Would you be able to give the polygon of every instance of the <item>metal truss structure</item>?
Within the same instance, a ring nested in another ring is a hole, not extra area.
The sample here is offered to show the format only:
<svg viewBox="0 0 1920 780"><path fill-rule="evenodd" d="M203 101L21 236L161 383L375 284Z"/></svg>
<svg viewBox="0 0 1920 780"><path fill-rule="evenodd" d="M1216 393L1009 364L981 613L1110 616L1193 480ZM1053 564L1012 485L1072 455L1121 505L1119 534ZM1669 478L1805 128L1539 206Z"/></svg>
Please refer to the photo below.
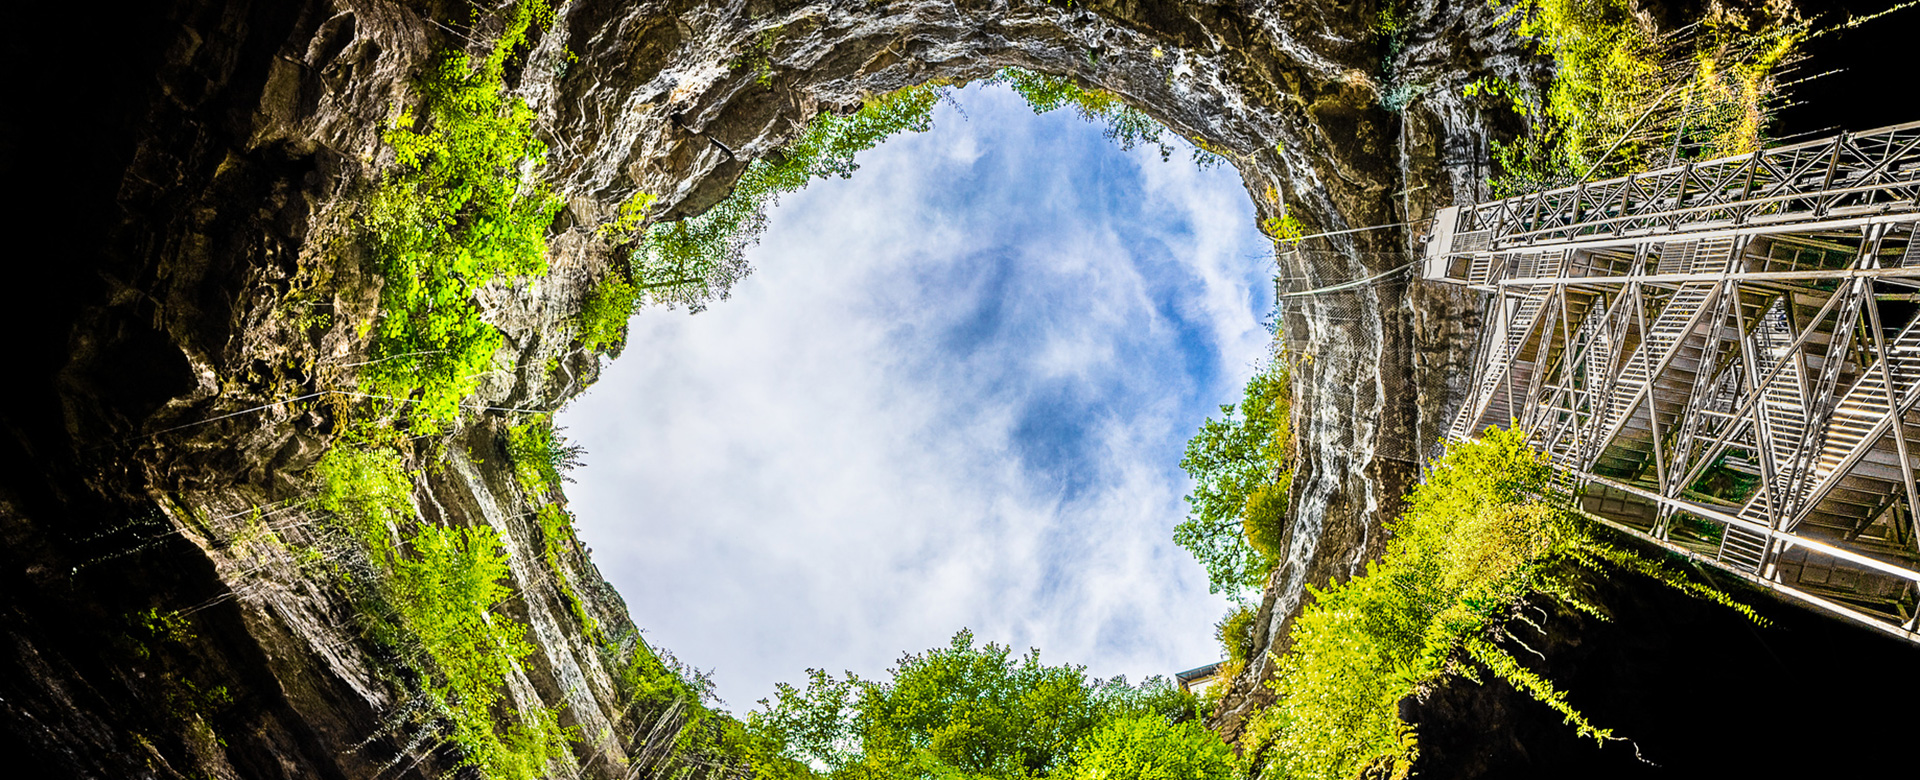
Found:
<svg viewBox="0 0 1920 780"><path fill-rule="evenodd" d="M1470 396L1447 432L1458 441L1494 425L1522 425L1560 474L1576 508L1592 517L1815 606L1920 643L1920 484L1920 184L1920 121L1862 133L1441 211L1426 251L1425 276L1492 292Z"/></svg>

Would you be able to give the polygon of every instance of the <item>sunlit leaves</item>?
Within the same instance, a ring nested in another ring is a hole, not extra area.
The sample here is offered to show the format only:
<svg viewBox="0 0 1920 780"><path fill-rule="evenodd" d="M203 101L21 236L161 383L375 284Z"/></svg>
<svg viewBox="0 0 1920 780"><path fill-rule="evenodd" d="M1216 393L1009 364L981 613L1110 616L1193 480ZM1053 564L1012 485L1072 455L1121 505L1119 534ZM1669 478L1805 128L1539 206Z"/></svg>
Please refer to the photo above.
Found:
<svg viewBox="0 0 1920 780"><path fill-rule="evenodd" d="M1610 735L1587 721L1567 696L1500 647L1501 631L1523 599L1536 592L1555 596L1577 610L1598 616L1598 609L1572 597L1571 571L1598 569L1602 561L1653 576L1667 584L1721 603L1733 604L1725 594L1684 580L1651 561L1595 538L1581 521L1563 510L1534 502L1547 486L1550 472L1522 431L1491 430L1480 440L1450 447L1445 457L1431 465L1425 482L1408 496L1404 513L1392 524L1385 554L1361 575L1312 593L1313 601L1294 621L1290 646L1270 684L1278 700L1251 721L1247 744L1268 747L1273 769L1288 778L1350 778L1364 767L1402 766L1416 745L1397 716L1399 700L1450 673L1477 679L1482 667L1563 714L1580 735L1602 739Z"/></svg>
<svg viewBox="0 0 1920 780"><path fill-rule="evenodd" d="M1139 686L1087 678L1082 667L1043 665L1036 650L1018 657L998 645L975 646L971 632L961 631L947 647L904 656L887 680L841 679L814 669L805 689L785 685L751 717L752 729L786 744L790 755L820 767L833 778L990 778L1009 780L1057 775L1080 777L1159 777L1154 768L1202 767L1213 771L1224 748L1216 736L1196 726L1172 727L1173 720L1193 717L1193 700L1156 677ZM1196 780L1225 776L1206 774Z"/></svg>
<svg viewBox="0 0 1920 780"><path fill-rule="evenodd" d="M1753 28L1728 9L1715 9L1695 28L1663 35L1626 0L1519 0L1507 6L1502 19L1513 20L1519 32L1538 41L1541 52L1554 58L1555 73L1543 96L1529 97L1513 84L1483 79L1469 86L1467 93L1500 96L1534 124L1531 134L1493 149L1504 175L1492 183L1500 196L1573 183L1581 177L1606 178L1692 159L1708 159L1753 151L1761 146L1770 105L1778 89L1772 75L1807 31L1803 22L1774 22Z"/></svg>
<svg viewBox="0 0 1920 780"><path fill-rule="evenodd" d="M1146 714L1110 719L1084 739L1061 776L1075 780L1229 780L1237 776L1235 759L1231 748L1193 719L1175 724L1162 716Z"/></svg>
<svg viewBox="0 0 1920 780"><path fill-rule="evenodd" d="M521 623L493 613L511 594L506 552L491 527L445 527L419 522L410 499L412 484L399 453L340 444L329 450L313 470L320 482L315 504L341 522L370 565L354 586L379 607L361 610L377 637L416 652L403 653L419 660L425 689L444 714L466 764L479 768L485 777L527 780L545 775L548 762L565 752L572 732L559 727L554 712L535 708L510 713L497 723L495 711L512 664L534 652Z"/></svg>
<svg viewBox="0 0 1920 780"><path fill-rule="evenodd" d="M489 53L477 62L462 51L443 52L416 84L423 109L402 111L382 136L395 152L397 164L368 197L362 215L382 275L381 316L376 327L367 378L376 393L415 400L417 421L450 422L463 398L474 390L502 342L499 332L483 321L473 293L491 281L546 273L546 232L562 202L531 173L544 162L547 149L533 131L533 112L522 100L505 94L502 78L505 59L524 41L528 24L551 15L546 3L531 0L513 5L506 33Z"/></svg>
<svg viewBox="0 0 1920 780"><path fill-rule="evenodd" d="M1290 377L1284 365L1274 365L1250 378L1241 404L1221 406L1221 418L1207 420L1188 444L1180 466L1196 481L1192 492L1186 498L1189 508L1188 518L1176 527L1173 541L1194 554L1208 572L1210 591L1238 598L1247 590L1259 588L1274 564L1279 540L1284 531L1287 495L1291 479L1289 456Z"/></svg>

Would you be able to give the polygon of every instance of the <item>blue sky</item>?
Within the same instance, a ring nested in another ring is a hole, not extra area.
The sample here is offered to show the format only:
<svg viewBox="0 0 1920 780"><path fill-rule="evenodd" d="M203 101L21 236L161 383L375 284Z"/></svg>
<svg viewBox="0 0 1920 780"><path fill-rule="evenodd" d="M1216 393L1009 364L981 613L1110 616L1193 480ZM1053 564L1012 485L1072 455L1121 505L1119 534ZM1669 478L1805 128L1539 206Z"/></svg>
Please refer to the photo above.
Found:
<svg viewBox="0 0 1920 780"><path fill-rule="evenodd" d="M1244 190L1230 167L1201 171L1181 153L1164 163L1156 150L1121 151L1068 110L1037 117L1005 88L968 88L937 109L933 132L896 138L861 156L853 179L818 181L773 208L768 233L749 254L756 271L705 313L647 309L632 319L627 350L558 421L589 452L568 491L585 540L652 643L713 674L719 695L738 713L811 667L878 675L903 653L941 645L960 627L1014 648L1039 647L1048 663L1083 663L1094 676L1165 674L1216 660L1212 629L1228 602L1206 593L1203 570L1169 540L1189 485L1177 466L1185 440L1218 405L1233 401L1265 350L1273 267Z"/></svg>

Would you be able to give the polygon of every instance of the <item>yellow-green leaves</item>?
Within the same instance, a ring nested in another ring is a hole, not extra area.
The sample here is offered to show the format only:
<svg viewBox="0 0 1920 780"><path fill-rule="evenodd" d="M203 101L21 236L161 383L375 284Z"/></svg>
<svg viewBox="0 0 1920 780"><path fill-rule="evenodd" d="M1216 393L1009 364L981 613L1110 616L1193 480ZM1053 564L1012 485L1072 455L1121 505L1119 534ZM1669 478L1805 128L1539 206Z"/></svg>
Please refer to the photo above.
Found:
<svg viewBox="0 0 1920 780"><path fill-rule="evenodd" d="M536 499L556 495L568 472L577 466L584 449L577 445L569 444L552 425L551 416L542 414L534 416L516 425L510 426L507 431L507 448L517 481Z"/></svg>
<svg viewBox="0 0 1920 780"><path fill-rule="evenodd" d="M496 722L494 710L513 664L533 651L521 624L492 612L511 595L506 554L496 533L489 527L442 527L418 521L411 499L412 483L399 452L342 443L330 449L312 471L320 479L316 507L333 514L371 564L366 576L349 583L372 605L362 611L373 634L400 647L402 657L416 658L427 691L442 709L467 763L480 769L484 777L519 780L545 776L547 763L564 752L571 733L558 727L555 712L537 709L510 713L504 722Z"/></svg>
<svg viewBox="0 0 1920 780"><path fill-rule="evenodd" d="M642 292L632 283L617 273L612 273L598 281L589 294L575 320L577 330L575 339L581 348L593 352L616 353L624 344L628 324Z"/></svg>
<svg viewBox="0 0 1920 780"><path fill-rule="evenodd" d="M1611 735L1588 721L1559 689L1501 648L1496 638L1523 598L1538 591L1559 598L1575 609L1597 615L1599 610L1575 598L1562 561L1593 568L1603 561L1653 576L1678 588L1721 603L1733 603L1725 594L1679 578L1649 560L1595 539L1577 517L1534 500L1546 487L1550 473L1522 431L1490 430L1483 439L1454 446L1429 469L1427 479L1408 496L1403 515L1391 524L1386 552L1361 575L1312 593L1313 601L1294 621L1291 646L1271 683L1278 700L1251 721L1247 746L1266 746L1280 777L1345 780L1364 767L1404 769L1416 745L1397 716L1398 700L1450 673L1476 678L1475 663L1565 715L1581 735L1603 740Z"/></svg>
<svg viewBox="0 0 1920 780"><path fill-rule="evenodd" d="M1193 718L1194 701L1158 677L1137 686L1086 678L1082 667L1042 665L1036 651L1017 657L998 645L975 646L971 632L961 631L948 646L902 657L888 680L840 679L814 669L806 689L782 684L777 698L752 715L751 730L787 747L791 757L826 767L828 777L846 780L882 777L898 780L938 780L961 777L1018 780L1058 775L1080 778L1160 778L1168 771L1197 780L1225 780L1229 766L1218 738L1191 723L1176 727L1172 720Z"/></svg>
<svg viewBox="0 0 1920 780"><path fill-rule="evenodd" d="M1111 719L1083 740L1060 776L1069 780L1230 780L1237 776L1233 751L1215 735L1193 720L1175 724L1156 713Z"/></svg>
<svg viewBox="0 0 1920 780"><path fill-rule="evenodd" d="M1525 96L1510 83L1483 79L1467 86L1467 94L1504 97L1534 125L1529 135L1493 149L1504 175L1493 182L1496 194L1505 196L1540 188L1569 184L1582 177L1605 178L1692 159L1708 159L1753 151L1762 145L1768 107L1776 91L1772 71L1789 56L1805 32L1804 23L1767 19L1768 25L1751 28L1732 12L1717 9L1687 34L1660 33L1625 0L1517 0L1501 18L1516 20L1519 33L1533 37L1556 65L1553 79L1539 99Z"/></svg>
<svg viewBox="0 0 1920 780"><path fill-rule="evenodd" d="M533 131L533 112L521 99L506 96L501 74L506 58L525 41L528 25L552 16L545 0L525 0L508 9L509 25L493 49L477 62L461 51L442 52L417 84L422 107L400 111L382 137L396 152L396 165L368 198L361 215L383 277L381 310L365 380L375 394L414 401L414 422L432 427L455 419L461 401L476 388L502 341L499 332L483 321L472 296L493 279L545 274L546 231L562 202L530 173L545 162L546 148Z"/></svg>
<svg viewBox="0 0 1920 780"><path fill-rule="evenodd" d="M657 200L657 196L644 192L636 192L621 203L614 219L598 229L602 237L611 240L633 240L636 232L643 224L652 206Z"/></svg>
<svg viewBox="0 0 1920 780"><path fill-rule="evenodd" d="M341 520L358 541L367 547L377 560L390 561L405 523L415 515L411 497L413 486L398 453L382 449L367 449L341 444L329 449L311 471L320 483L315 505Z"/></svg>

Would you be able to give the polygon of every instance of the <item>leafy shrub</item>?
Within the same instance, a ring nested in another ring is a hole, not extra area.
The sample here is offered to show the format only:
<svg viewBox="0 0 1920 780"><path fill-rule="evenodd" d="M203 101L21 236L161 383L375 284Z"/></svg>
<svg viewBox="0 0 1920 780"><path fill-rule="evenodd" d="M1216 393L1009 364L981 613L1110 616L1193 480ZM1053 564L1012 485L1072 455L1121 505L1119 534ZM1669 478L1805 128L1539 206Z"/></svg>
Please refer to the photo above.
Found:
<svg viewBox="0 0 1920 780"><path fill-rule="evenodd" d="M503 728L493 714L512 664L533 651L519 622L494 618L491 613L512 593L502 582L509 576L505 552L492 528L447 528L417 522L411 500L412 485L399 452L337 445L313 469L320 483L315 505L337 517L372 563L371 578L355 578L348 583L368 607L357 612L377 639L417 649L429 666L418 670L427 681L426 691L441 705L466 764L478 768L484 777L516 780L545 776L547 764L562 755L572 734L559 727L555 711L535 709L511 713Z"/></svg>
<svg viewBox="0 0 1920 780"><path fill-rule="evenodd" d="M499 332L484 321L472 295L494 279L545 274L546 231L563 202L543 183L530 180L532 170L543 164L546 148L533 131L534 112L522 101L505 95L503 80L507 59L526 42L529 27L551 20L551 8L545 0L523 0L507 9L507 28L493 48L476 63L464 51L443 51L416 84L422 109L402 111L382 136L396 153L397 167L369 195L362 216L384 283L366 380L373 393L416 400L415 419L427 423L451 421L502 343Z"/></svg>
<svg viewBox="0 0 1920 780"><path fill-rule="evenodd" d="M1253 634L1254 622L1258 612L1248 605L1240 605L1231 610L1215 627L1215 637L1221 643L1228 667L1243 668L1249 660L1254 638Z"/></svg>
<svg viewBox="0 0 1920 780"><path fill-rule="evenodd" d="M517 481L530 493L536 496L551 496L557 494L563 481L570 481L566 474L578 466L584 453L584 447L568 443L552 424L550 415L535 415L524 422L509 427L507 433L507 449Z"/></svg>
<svg viewBox="0 0 1920 780"><path fill-rule="evenodd" d="M589 351L616 354L624 344L628 323L640 298L640 290L620 274L616 273L605 277L595 284L576 318L576 340L581 348Z"/></svg>
<svg viewBox="0 0 1920 780"><path fill-rule="evenodd" d="M1492 183L1499 197L1569 184L1582 177L1607 178L1662 165L1669 154L1681 161L1746 153L1759 148L1776 89L1772 75L1805 33L1805 25L1770 21L1757 30L1722 9L1708 16L1700 29L1662 36L1636 15L1629 0L1517 0L1504 15L1556 62L1553 82L1537 101L1507 84L1483 81L1469 87L1469 93L1505 96L1534 126L1533 134L1494 149L1503 174Z"/></svg>
<svg viewBox="0 0 1920 780"><path fill-rule="evenodd" d="M616 668L620 687L627 699L627 711L638 714L642 720L656 718L676 707L681 716L681 727L673 745L673 760L679 767L654 767L663 776L675 776L688 769L728 765L746 769L756 778L792 778L796 780L813 780L812 771L782 755L783 745L772 742L767 734L754 732L730 714L713 708L712 682L707 675L680 662L670 653L655 650L634 632L623 638L624 657Z"/></svg>
<svg viewBox="0 0 1920 780"><path fill-rule="evenodd" d="M1277 479L1257 486L1248 496L1240 514L1247 544L1268 563L1268 569L1285 555L1284 545L1293 473L1290 469L1281 472Z"/></svg>
<svg viewBox="0 0 1920 780"><path fill-rule="evenodd" d="M1278 245L1297 246L1304 237L1305 227L1292 214L1283 211L1281 216L1264 219L1261 226L1264 233Z"/></svg>
<svg viewBox="0 0 1920 780"><path fill-rule="evenodd" d="M1550 473L1521 431L1490 430L1483 439L1452 447L1408 498L1404 514L1392 524L1385 555L1348 582L1312 592L1313 603L1297 617L1290 636L1292 644L1270 686L1279 696L1251 721L1248 744L1263 747L1281 776L1296 778L1350 778L1362 769L1405 765L1415 745L1396 712L1399 699L1450 674L1474 678L1482 667L1561 713L1580 735L1604 741L1611 733L1590 723L1553 684L1523 666L1496 642L1524 597L1541 592L1598 617L1598 610L1572 596L1571 573L1604 565L1645 573L1683 591L1727 605L1757 620L1757 616L1719 591L1682 579L1651 561L1598 540L1571 514L1530 500L1545 491Z"/></svg>
<svg viewBox="0 0 1920 780"><path fill-rule="evenodd" d="M1108 720L1079 743L1061 776L1073 780L1228 780L1237 776L1234 753L1220 738L1193 719L1176 724L1157 714L1142 714Z"/></svg>
<svg viewBox="0 0 1920 780"><path fill-rule="evenodd" d="M708 692L704 679L689 673L673 656L656 653L645 641L636 634L629 637L632 644L618 672L622 689L629 696L629 702L655 709L663 708L677 699L697 702L702 700Z"/></svg>
<svg viewBox="0 0 1920 780"><path fill-rule="evenodd" d="M402 528L415 514L412 498L413 486L399 453L389 450L334 446L326 452L312 470L320 485L316 500L316 506L342 520L355 539L384 560L389 560Z"/></svg>
<svg viewBox="0 0 1920 780"><path fill-rule="evenodd" d="M546 777L548 763L567 754L567 742L577 736L558 726L557 713L536 708L512 713L504 732L497 728L493 712L513 663L533 652L522 625L510 619L494 619L490 612L512 594L499 582L509 576L506 557L493 530L484 527L448 528L423 525L409 540L415 555L398 561L393 571L393 599L404 623L439 671L431 690L446 706L455 743L463 749L465 764L479 769L484 777L523 780Z"/></svg>
<svg viewBox="0 0 1920 780"><path fill-rule="evenodd" d="M1277 363L1251 377L1238 407L1223 404L1221 419L1208 419L1187 446L1181 466L1195 481L1193 492L1186 497L1190 513L1175 529L1174 541L1195 555L1208 572L1210 592L1225 593L1237 600L1249 589L1259 588L1277 560L1279 540L1284 536L1287 494L1291 485L1290 432L1290 381L1287 366Z"/></svg>

